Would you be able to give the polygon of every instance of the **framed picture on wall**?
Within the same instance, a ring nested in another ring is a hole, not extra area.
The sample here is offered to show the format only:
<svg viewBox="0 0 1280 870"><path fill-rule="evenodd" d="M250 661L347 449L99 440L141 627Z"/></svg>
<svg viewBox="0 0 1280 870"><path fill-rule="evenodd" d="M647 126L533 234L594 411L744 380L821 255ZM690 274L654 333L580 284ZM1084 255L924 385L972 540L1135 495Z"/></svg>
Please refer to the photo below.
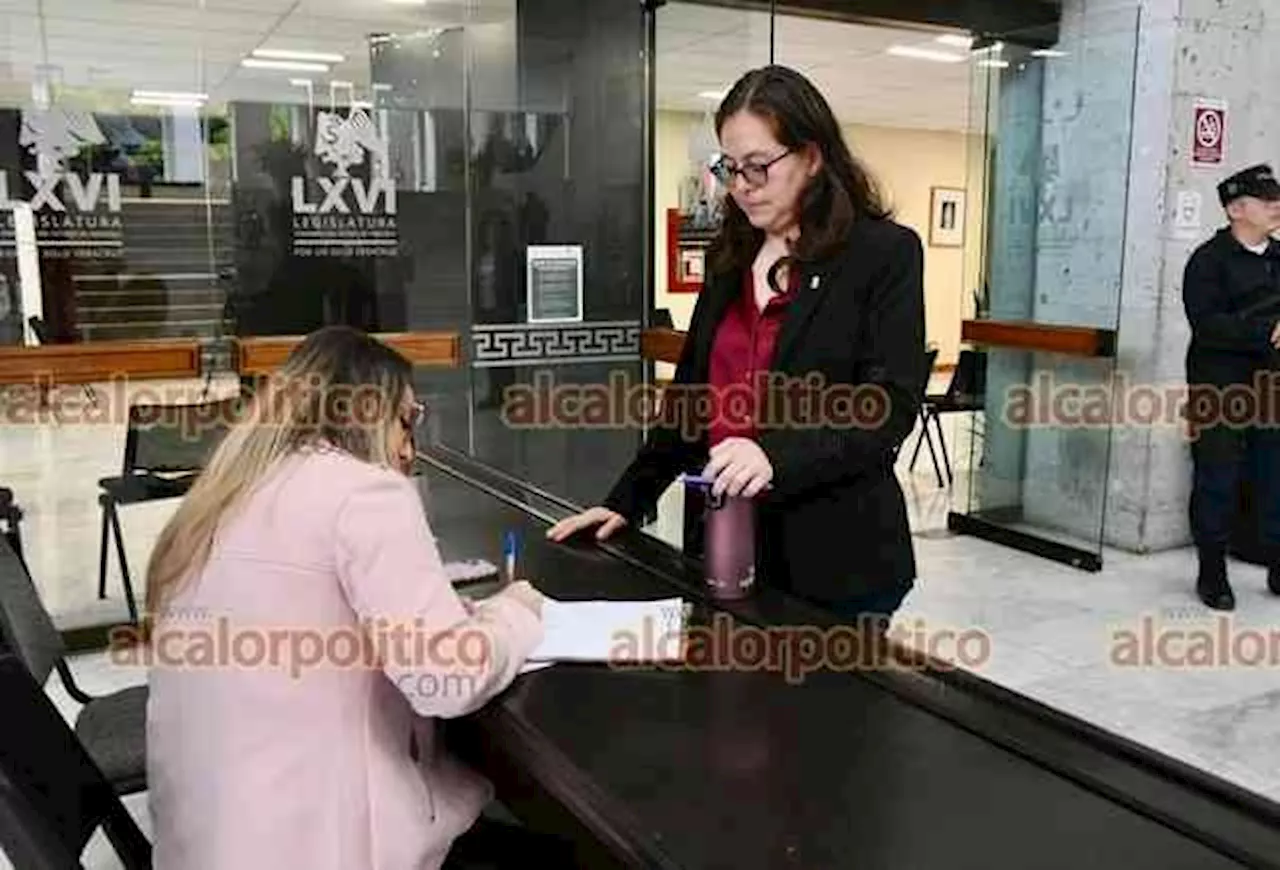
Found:
<svg viewBox="0 0 1280 870"><path fill-rule="evenodd" d="M706 272L706 252L714 233L714 228L698 228L693 225L691 219L680 213L678 209L667 209L667 289L668 293L698 293L702 289Z"/></svg>
<svg viewBox="0 0 1280 870"><path fill-rule="evenodd" d="M935 247L962 247L964 243L966 208L966 193L963 189L932 187L931 194L929 245Z"/></svg>

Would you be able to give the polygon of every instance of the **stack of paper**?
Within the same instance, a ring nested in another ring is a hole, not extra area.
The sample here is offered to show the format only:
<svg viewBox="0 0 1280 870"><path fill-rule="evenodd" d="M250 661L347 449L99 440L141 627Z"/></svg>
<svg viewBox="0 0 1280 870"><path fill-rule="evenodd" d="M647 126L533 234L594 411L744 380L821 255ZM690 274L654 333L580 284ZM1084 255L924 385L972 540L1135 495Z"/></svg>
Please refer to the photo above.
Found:
<svg viewBox="0 0 1280 870"><path fill-rule="evenodd" d="M649 662L682 660L685 652L687 610L682 598L673 598L649 601L561 601L548 598L543 603L544 640L530 656L530 662L579 661L602 662Z"/></svg>

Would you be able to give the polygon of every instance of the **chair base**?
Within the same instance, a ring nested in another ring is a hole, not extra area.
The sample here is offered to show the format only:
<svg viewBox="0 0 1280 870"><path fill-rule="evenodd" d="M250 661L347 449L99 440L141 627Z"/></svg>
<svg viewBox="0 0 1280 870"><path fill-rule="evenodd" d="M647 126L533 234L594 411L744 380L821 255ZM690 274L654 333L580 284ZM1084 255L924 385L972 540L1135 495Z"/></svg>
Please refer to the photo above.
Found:
<svg viewBox="0 0 1280 870"><path fill-rule="evenodd" d="M926 404L920 409L921 429L909 465L909 470L913 472L923 444L927 443L930 455L939 487L954 485L954 477L938 412L934 406ZM946 470L946 483L944 484L943 472L938 461L938 450L942 452L943 464ZM938 449L934 445L933 436L930 430L931 423L937 433L938 441Z"/></svg>
<svg viewBox="0 0 1280 870"><path fill-rule="evenodd" d="M98 599L103 600L107 599L107 581L108 537L113 538L117 558L122 577L122 582L130 619L135 626L139 622L138 611L130 574L119 517L118 506L113 496L105 492L99 499L102 512L99 567Z"/></svg>

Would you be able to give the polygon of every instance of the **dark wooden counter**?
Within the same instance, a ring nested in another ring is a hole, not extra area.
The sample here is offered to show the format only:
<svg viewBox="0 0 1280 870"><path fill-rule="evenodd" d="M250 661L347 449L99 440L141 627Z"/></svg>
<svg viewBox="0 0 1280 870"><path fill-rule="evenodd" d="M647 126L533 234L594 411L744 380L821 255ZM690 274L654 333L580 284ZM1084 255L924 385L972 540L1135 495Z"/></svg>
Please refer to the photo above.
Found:
<svg viewBox="0 0 1280 870"><path fill-rule="evenodd" d="M456 368L461 362L461 341L459 333L442 331L412 332L374 334L378 339L402 353L416 366ZM260 377L271 373L283 363L295 347L303 340L304 336L253 336L234 339L236 368L241 377Z"/></svg>
<svg viewBox="0 0 1280 870"><path fill-rule="evenodd" d="M200 373L200 346L196 339L114 340L32 346L0 347L0 384L21 384L44 385L103 383L119 379L146 380L197 377Z"/></svg>
<svg viewBox="0 0 1280 870"><path fill-rule="evenodd" d="M1039 868L1121 867L1170 869L1266 866L1280 858L1280 811L1257 796L973 677L925 670L820 671L792 684L776 671L615 670L603 665L559 665L520 677L508 692L474 715L447 723L450 743L495 780L502 800L529 823L575 839L586 867L736 868ZM825 612L767 588L747 602L720 609L703 599L695 570L667 545L635 534L607 543L550 544L542 536L547 524L573 507L447 451L432 450L427 471L431 520L446 558L484 557L498 565L502 533L511 527L523 533L522 573L556 598L655 598L679 595L695 602L695 622L726 612L738 627L836 626Z"/></svg>
<svg viewBox="0 0 1280 870"><path fill-rule="evenodd" d="M1086 326L1058 325L1025 321L983 319L962 321L961 340L975 345L1026 350L1087 357L1111 357L1115 355L1115 331Z"/></svg>
<svg viewBox="0 0 1280 870"><path fill-rule="evenodd" d="M640 341L642 358L652 361L678 364L686 335L683 331L662 327L646 329L642 331Z"/></svg>

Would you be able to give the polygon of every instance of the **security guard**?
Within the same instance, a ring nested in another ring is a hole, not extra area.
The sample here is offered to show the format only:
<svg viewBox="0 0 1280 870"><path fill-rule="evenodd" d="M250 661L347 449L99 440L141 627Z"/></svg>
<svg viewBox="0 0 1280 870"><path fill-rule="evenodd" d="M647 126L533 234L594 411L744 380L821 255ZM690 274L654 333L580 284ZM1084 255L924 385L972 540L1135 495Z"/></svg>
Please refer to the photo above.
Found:
<svg viewBox="0 0 1280 870"><path fill-rule="evenodd" d="M1217 191L1230 223L1195 251L1184 269L1183 300L1192 335L1185 362L1189 392L1188 416L1199 435L1192 441L1193 479L1189 510L1192 534L1199 556L1197 595L1208 607L1231 611L1236 603L1227 575L1225 558L1238 503L1240 473L1252 474L1258 498L1262 545L1269 565L1268 585L1272 593L1280 594L1280 438L1279 421L1238 420L1222 403L1225 388L1255 390L1255 375L1280 369L1280 244L1270 237L1280 226L1280 187L1270 165L1252 166L1221 182ZM1261 395L1252 400L1253 409L1265 409L1271 403Z"/></svg>

